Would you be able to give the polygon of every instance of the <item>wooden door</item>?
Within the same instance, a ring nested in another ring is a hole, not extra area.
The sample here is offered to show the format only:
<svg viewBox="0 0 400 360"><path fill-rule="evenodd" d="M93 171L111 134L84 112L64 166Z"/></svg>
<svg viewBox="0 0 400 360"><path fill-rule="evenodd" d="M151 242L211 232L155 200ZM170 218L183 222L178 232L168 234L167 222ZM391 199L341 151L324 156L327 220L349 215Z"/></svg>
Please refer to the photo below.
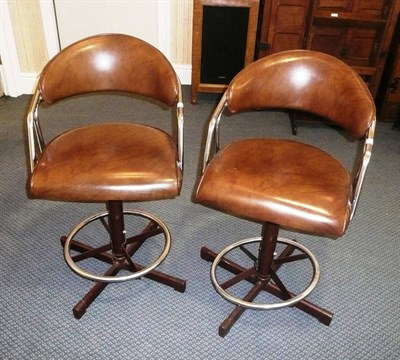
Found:
<svg viewBox="0 0 400 360"><path fill-rule="evenodd" d="M354 0L353 9L352 7L352 12L357 13L361 15L365 15L372 16L378 18L382 18L387 19L391 6L392 1L388 0Z"/></svg>
<svg viewBox="0 0 400 360"><path fill-rule="evenodd" d="M326 53L336 57L341 57L345 54L343 50L345 46L347 30L348 29L340 27L318 26L312 26L309 33L307 45L307 49L309 49Z"/></svg>
<svg viewBox="0 0 400 360"><path fill-rule="evenodd" d="M375 65L377 58L377 50L379 47L381 36L380 35L381 31L374 29L350 28L347 31L343 55L341 58L348 64L352 66L364 67L373 66Z"/></svg>
<svg viewBox="0 0 400 360"><path fill-rule="evenodd" d="M310 30L307 46L308 49L324 52L341 59L348 64L352 66L364 67L371 66L375 63L376 59L378 45L380 42L380 32L375 29L370 29L354 27L340 27L318 26L312 26Z"/></svg>
<svg viewBox="0 0 400 360"><path fill-rule="evenodd" d="M263 2L261 12L261 23L258 41L257 58L259 58L278 52L286 50L299 49L304 47L304 40L306 29L307 19L310 0L267 0Z"/></svg>

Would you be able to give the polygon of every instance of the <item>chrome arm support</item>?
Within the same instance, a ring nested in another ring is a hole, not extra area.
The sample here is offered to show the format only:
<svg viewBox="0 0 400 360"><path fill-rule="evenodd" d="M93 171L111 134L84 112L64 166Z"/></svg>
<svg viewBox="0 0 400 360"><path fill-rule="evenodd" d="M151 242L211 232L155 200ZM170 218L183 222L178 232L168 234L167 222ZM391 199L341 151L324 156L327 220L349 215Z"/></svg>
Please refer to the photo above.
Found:
<svg viewBox="0 0 400 360"><path fill-rule="evenodd" d="M184 143L183 139L184 135L183 131L184 127L184 108L182 92L180 87L178 95L178 101L176 107L177 115L177 135L178 157L178 166L179 166L182 171L183 169L183 163L184 147Z"/></svg>
<svg viewBox="0 0 400 360"><path fill-rule="evenodd" d="M44 146L44 141L39 122L38 113L38 108L41 101L41 97L37 88L33 95L27 116L27 125L28 139L29 153L30 167L31 173L39 156L43 150Z"/></svg>
<svg viewBox="0 0 400 360"><path fill-rule="evenodd" d="M372 149L376 123L376 119L375 118L369 129L365 138L363 150L363 155L358 169L353 182L353 195L351 204L351 208L350 221L355 213L356 207L358 202L361 189L365 175L367 167L369 163L371 156Z"/></svg>
<svg viewBox="0 0 400 360"><path fill-rule="evenodd" d="M219 127L221 116L226 106L226 96L224 93L214 112L209 122L208 131L205 148L204 152L203 161L202 171L204 172L205 168L206 168L211 156L211 149L213 142L215 146L213 155L219 151L220 145L220 134Z"/></svg>

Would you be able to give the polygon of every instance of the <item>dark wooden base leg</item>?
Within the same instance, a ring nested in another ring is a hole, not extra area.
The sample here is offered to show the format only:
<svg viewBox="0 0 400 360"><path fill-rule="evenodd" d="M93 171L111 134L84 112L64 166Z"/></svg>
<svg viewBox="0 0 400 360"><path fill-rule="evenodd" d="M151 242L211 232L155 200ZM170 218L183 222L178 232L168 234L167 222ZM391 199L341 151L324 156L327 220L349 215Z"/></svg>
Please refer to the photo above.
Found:
<svg viewBox="0 0 400 360"><path fill-rule="evenodd" d="M219 334L222 338L223 337L227 334L235 323L243 313L243 312L247 309L241 306L236 306L236 307L231 313L221 324L219 328ZM251 301L255 299L255 297L259 294L262 289L263 285L261 282L257 282L252 288L249 292L244 298L243 300L247 301Z"/></svg>
<svg viewBox="0 0 400 360"><path fill-rule="evenodd" d="M85 313L87 309L101 293L106 287L110 283L102 282L96 282L95 284L78 303L74 306L73 311L75 318L80 319ZM153 271L145 275L145 277L149 278L159 283L169 286L182 293L186 290L186 281L163 273L158 271ZM120 270L126 267L125 265L117 266L112 265L109 270L104 273L104 275L109 276L117 275Z"/></svg>
<svg viewBox="0 0 400 360"><path fill-rule="evenodd" d="M164 273L156 270L154 270L144 276L145 277L162 284L171 287L175 290L179 292L184 293L186 289L186 280L181 279Z"/></svg>
<svg viewBox="0 0 400 360"><path fill-rule="evenodd" d="M86 312L87 309L91 304L100 294L108 284L106 283L96 283L88 293L74 306L73 310L73 314L76 319L80 319Z"/></svg>
<svg viewBox="0 0 400 360"><path fill-rule="evenodd" d="M73 312L75 318L79 319L85 314L87 309L101 293L106 287L110 283L102 282L96 282L95 284L85 295L74 307ZM153 271L145 276L155 281L171 287L178 291L182 293L186 290L186 281L157 271ZM112 267L104 275L110 276L115 275L120 269L116 269Z"/></svg>
<svg viewBox="0 0 400 360"><path fill-rule="evenodd" d="M101 293L105 288L108 284L109 283L103 282L96 282L95 284L75 306L74 305L73 312L74 316L76 319L80 319L86 312L87 309ZM112 275L111 273L108 275Z"/></svg>
<svg viewBox="0 0 400 360"><path fill-rule="evenodd" d="M110 283L102 282L96 282L95 284L78 303L74 306L73 311L75 318L80 319L85 313L87 309L101 293L106 287ZM159 283L169 286L182 293L186 290L186 281L157 271L153 271L145 275L145 277L149 278ZM111 266L108 271L105 272L104 275L109 276L117 275L118 272L126 266L123 265L121 266Z"/></svg>
<svg viewBox="0 0 400 360"><path fill-rule="evenodd" d="M74 306L73 310L74 318L79 319L85 314L87 309L106 287L109 284L105 282L96 282L95 284L78 303ZM110 255L106 253L107 254L98 253L98 259L111 264L110 268L103 275L111 276L116 275L122 267L120 267L112 264L112 259ZM81 253L87 252L93 249L86 245L75 241L73 241L71 248L76 251L83 252ZM66 236L62 236L60 240L62 245L64 246L66 240Z"/></svg>

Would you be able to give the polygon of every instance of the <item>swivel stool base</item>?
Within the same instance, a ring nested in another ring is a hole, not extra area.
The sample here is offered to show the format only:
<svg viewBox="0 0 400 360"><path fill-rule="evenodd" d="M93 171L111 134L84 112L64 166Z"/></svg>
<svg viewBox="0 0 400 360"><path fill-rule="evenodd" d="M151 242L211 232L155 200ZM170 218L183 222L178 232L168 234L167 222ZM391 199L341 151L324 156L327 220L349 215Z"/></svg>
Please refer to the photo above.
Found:
<svg viewBox="0 0 400 360"><path fill-rule="evenodd" d="M319 266L313 254L305 247L292 240L278 238L279 226L274 224L264 223L261 238L253 238L239 241L224 249L218 254L205 247L201 248L201 258L207 261L213 262L211 269L211 280L217 292L227 300L235 304L236 308L232 312L221 324L219 328L219 336L224 337L247 308L269 310L282 308L288 306L294 306L316 318L325 325L329 325L333 317L332 313L304 299L315 287L319 278ZM297 262L306 259L311 262L313 269L313 276L308 286L300 294L295 294L286 288L277 273L280 267L284 264ZM253 266L247 268L225 257L229 252L239 249L254 262ZM242 282L243 280L252 284L250 291L241 299L226 290ZM263 291L272 294L284 301L275 303L260 303L252 301ZM220 283L217 276L217 267L222 268L233 274L233 277ZM253 255L244 245L259 242L258 256ZM275 253L278 242L285 246L279 255Z"/></svg>
<svg viewBox="0 0 400 360"><path fill-rule="evenodd" d="M100 294L110 282L120 282L139 278L143 276L173 288L182 293L186 290L186 281L155 270L168 254L170 247L170 232L164 223L153 215L140 211L123 210L122 201L108 201L108 211L94 216L85 220L76 226L67 237L61 237L61 242L64 247L65 259L72 270L81 276L97 282L77 304L73 309L74 316L79 319L83 316L90 305ZM73 239L77 234L92 222L100 220L109 233L110 242L99 247L94 247ZM160 234L164 234L165 244L160 256L150 265L144 266L132 260L133 256L148 239L155 237ZM139 234L125 238L124 215L139 216L148 220L148 224ZM77 262L91 258L110 265L103 275L97 275L78 266ZM128 275L117 276L121 270L129 271ZM71 256L71 250L79 253Z"/></svg>

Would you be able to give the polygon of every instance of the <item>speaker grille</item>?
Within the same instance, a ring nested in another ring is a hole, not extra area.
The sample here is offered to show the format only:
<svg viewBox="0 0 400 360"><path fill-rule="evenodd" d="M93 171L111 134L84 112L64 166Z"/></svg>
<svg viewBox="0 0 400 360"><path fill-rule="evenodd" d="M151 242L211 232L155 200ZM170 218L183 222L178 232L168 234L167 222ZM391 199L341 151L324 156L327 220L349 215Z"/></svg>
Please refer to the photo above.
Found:
<svg viewBox="0 0 400 360"><path fill-rule="evenodd" d="M250 9L245 7L207 6L203 6L203 13L202 43L201 52L201 62L200 79L201 83L224 84L228 84L237 73L244 67L245 59L249 13Z"/></svg>

